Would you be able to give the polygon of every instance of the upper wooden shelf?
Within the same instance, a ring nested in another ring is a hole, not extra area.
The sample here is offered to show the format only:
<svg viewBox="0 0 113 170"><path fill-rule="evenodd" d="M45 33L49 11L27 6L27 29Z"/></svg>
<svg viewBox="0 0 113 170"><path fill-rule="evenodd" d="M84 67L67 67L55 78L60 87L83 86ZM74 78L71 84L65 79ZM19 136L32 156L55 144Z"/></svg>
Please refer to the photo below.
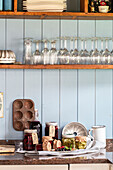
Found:
<svg viewBox="0 0 113 170"><path fill-rule="evenodd" d="M91 20L94 19L101 20L99 19L109 20L113 19L113 13L88 13L88 0L80 0L80 11L82 12L18 12L17 9L17 0L14 0L14 10L13 12L5 11L1 11L0 14L0 18L21 18L25 19L23 18L30 19L82 19L89 20L87 19Z"/></svg>
<svg viewBox="0 0 113 170"><path fill-rule="evenodd" d="M0 65L0 69L113 69L113 65Z"/></svg>

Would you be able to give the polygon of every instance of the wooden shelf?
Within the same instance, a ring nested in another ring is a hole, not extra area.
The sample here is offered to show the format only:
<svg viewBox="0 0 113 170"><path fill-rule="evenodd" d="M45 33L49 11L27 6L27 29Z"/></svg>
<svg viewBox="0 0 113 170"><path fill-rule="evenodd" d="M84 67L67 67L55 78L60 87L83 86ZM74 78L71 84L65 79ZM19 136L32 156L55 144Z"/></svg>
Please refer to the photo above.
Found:
<svg viewBox="0 0 113 170"><path fill-rule="evenodd" d="M112 20L113 18L113 13L92 13L76 12L7 12L3 11L2 13L0 10L0 18L6 18L23 19L68 19L75 20L73 19L86 20Z"/></svg>
<svg viewBox="0 0 113 170"><path fill-rule="evenodd" d="M17 0L14 0L14 11L10 12L11 11L0 11L0 18L13 18L17 19L15 18L30 19L78 19L82 20L80 19L90 20L94 19L101 20L99 19L109 20L113 19L113 13L88 13L88 0L80 0L81 3L80 7L80 11L82 12L18 12L17 9Z"/></svg>
<svg viewBox="0 0 113 170"><path fill-rule="evenodd" d="M0 69L113 69L113 65L0 65Z"/></svg>

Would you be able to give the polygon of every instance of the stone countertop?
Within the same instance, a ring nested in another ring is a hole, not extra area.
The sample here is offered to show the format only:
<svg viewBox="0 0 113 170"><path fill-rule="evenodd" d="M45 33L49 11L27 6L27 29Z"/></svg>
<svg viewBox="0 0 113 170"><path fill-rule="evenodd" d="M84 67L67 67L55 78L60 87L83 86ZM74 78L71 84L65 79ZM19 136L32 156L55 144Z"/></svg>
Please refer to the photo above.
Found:
<svg viewBox="0 0 113 170"><path fill-rule="evenodd" d="M10 154L4 155L6 154L0 154L0 165L43 165L60 164L83 164L100 163L113 163L113 139L109 140L107 140L107 145L106 149L101 150L101 152L100 153L96 153L84 155L79 157L73 156L66 156L61 158L50 156L25 156L24 154L20 154L14 153L15 154ZM1 145L1 141L0 143Z"/></svg>

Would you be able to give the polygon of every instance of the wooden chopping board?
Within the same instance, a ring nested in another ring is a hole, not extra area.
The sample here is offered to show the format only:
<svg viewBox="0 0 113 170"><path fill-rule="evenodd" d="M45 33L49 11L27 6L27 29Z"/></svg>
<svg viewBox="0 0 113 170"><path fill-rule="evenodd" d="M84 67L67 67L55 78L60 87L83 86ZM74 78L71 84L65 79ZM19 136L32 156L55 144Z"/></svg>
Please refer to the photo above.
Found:
<svg viewBox="0 0 113 170"><path fill-rule="evenodd" d="M14 153L15 151L15 146L13 145L0 145L0 153Z"/></svg>

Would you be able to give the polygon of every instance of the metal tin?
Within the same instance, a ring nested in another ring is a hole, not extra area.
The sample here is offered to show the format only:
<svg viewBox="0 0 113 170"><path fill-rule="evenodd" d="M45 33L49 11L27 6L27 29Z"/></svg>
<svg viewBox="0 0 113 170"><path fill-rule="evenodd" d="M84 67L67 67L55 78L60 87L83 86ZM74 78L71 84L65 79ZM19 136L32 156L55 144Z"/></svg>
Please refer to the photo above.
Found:
<svg viewBox="0 0 113 170"><path fill-rule="evenodd" d="M12 0L4 0L4 11L12 11Z"/></svg>
<svg viewBox="0 0 113 170"><path fill-rule="evenodd" d="M68 124L63 128L62 135L73 135L74 134L76 136L87 136L87 129L81 124L77 122L72 122Z"/></svg>
<svg viewBox="0 0 113 170"><path fill-rule="evenodd" d="M3 11L3 0L0 0L0 11Z"/></svg>

